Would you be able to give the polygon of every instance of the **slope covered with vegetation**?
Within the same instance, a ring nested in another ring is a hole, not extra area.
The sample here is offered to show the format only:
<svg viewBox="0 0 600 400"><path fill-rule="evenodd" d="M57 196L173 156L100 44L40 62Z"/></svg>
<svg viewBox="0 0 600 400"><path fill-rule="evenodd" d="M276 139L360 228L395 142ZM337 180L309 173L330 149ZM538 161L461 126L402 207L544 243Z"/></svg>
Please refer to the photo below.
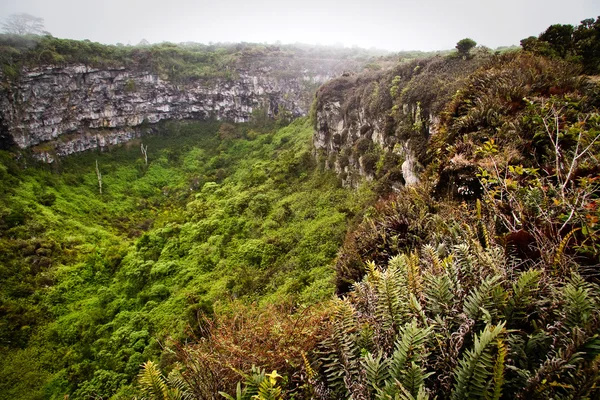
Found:
<svg viewBox="0 0 600 400"><path fill-rule="evenodd" d="M314 324L315 317L325 321L321 329L303 330L305 340L297 340L297 367L278 362L286 353L282 349L264 357L281 332L265 329L264 324L277 319L278 310L266 310L257 316L249 313L243 329L217 329L232 326L229 319L208 326L203 342L177 347L176 357L181 364L167 376L161 376L153 364L146 364L139 380L148 394L158 387L195 398L215 398L209 394L229 385L225 398L245 399L314 398L409 399L446 398L454 399L501 398L595 398L599 396L600 322L598 227L598 155L600 148L598 88L595 78L583 75L578 61L523 51L489 56L460 84L456 93L440 105L440 120L423 156L425 168L420 185L404 189L370 207L361 223L349 232L336 260L337 288L341 298L305 314L293 313L283 330ZM213 354L227 355L216 359L238 369L244 359L266 369L246 367L237 389L232 383L217 385L211 378ZM262 343L253 347L235 339L241 333ZM249 353L231 351L239 345Z"/></svg>
<svg viewBox="0 0 600 400"><path fill-rule="evenodd" d="M0 392L4 398L87 398L218 399L347 398L362 399L597 398L600 394L600 318L598 160L600 149L600 89L590 67L596 50L598 21L588 21L570 32L571 47L563 52L554 35L541 34L535 47L504 54L463 55L405 64L366 79L382 96L369 110L390 121L396 135L420 134L422 171L420 184L402 189L374 202L366 185L342 189L337 177L323 168L328 160L310 149L313 120L300 119L286 127L269 130L242 124L164 124L160 134L107 153L78 155L51 166L39 166L24 157L1 152L1 259ZM410 97L434 114L429 138L421 125L393 114ZM384 166L385 152L379 148L374 164ZM400 160L394 158L387 167L397 172ZM347 101L364 101L357 90ZM148 160L138 151L148 145ZM349 86L363 78L345 79ZM404 75L407 90L399 90Z"/></svg>
<svg viewBox="0 0 600 400"><path fill-rule="evenodd" d="M52 166L32 165L5 152L2 156L2 261L1 286L2 398L41 398L71 394L73 398L108 397L119 391L125 394L141 363L161 355L161 340L187 337L186 327L198 327L199 314L212 315L212 304L237 298L264 303L308 304L331 295L331 271L326 267L342 241L348 219L360 210L360 195L339 187L334 177L319 170L310 153L309 142L312 131L307 120L298 120L290 126L265 132L227 124L165 124L162 135L144 138L142 146L147 147L148 163L144 161L139 142L109 153L79 155ZM96 162L102 179L102 194L99 190Z"/></svg>

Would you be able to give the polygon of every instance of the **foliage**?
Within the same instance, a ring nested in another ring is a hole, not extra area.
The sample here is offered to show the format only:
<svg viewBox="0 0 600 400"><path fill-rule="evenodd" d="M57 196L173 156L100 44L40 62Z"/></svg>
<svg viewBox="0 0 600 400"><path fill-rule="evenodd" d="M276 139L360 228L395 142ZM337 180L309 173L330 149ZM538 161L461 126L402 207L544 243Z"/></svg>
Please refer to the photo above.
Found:
<svg viewBox="0 0 600 400"><path fill-rule="evenodd" d="M423 246L418 255L402 255L392 258L385 269L369 263L364 279L356 284L341 305L343 312L335 312L331 337L322 342L320 358L322 379L335 398L356 397L387 399L397 396L451 398L528 398L561 397L578 387L582 397L598 395L595 383L599 376L595 371L598 353L596 345L600 308L597 297L598 284L583 280L575 270L560 276L553 275L553 264L539 263L536 268L523 270L497 243L491 242L487 248L482 247L476 232L466 225L457 228L434 247L430 244ZM461 220L462 216L458 213L450 218Z"/></svg>
<svg viewBox="0 0 600 400"><path fill-rule="evenodd" d="M522 40L521 45L524 50L538 54L566 59L582 64L584 71L589 74L596 74L600 71L599 67L600 55L600 19L589 18L584 20L577 26L558 24L552 25L543 32L537 38L533 36Z"/></svg>
<svg viewBox="0 0 600 400"><path fill-rule="evenodd" d="M577 61L587 70L594 55L596 20L587 20L573 30L570 48L563 42L564 25L553 28L540 38L523 42L530 52L478 53L473 58L441 57L403 62L390 70L376 68L332 81L319 90L314 112L321 112L326 103L339 102L340 112L355 123L364 116L382 121L383 145L374 145L368 125L343 153L326 156L331 166L359 162L380 184L402 161L396 145L403 140L420 141L419 157L427 165L419 185L398 190L366 208L373 194L368 189L347 190L314 159L309 144L313 122L303 118L273 132L265 128L259 112L249 125L182 123L162 124L155 135L103 154L82 154L45 167L3 151L0 156L0 303L0 391L2 398L187 398L270 399L293 398L415 399L510 398L526 399L599 397L600 326L598 165L600 131L598 85L580 76ZM79 42L72 51L60 39L3 37L16 51L2 52L4 67L35 65L47 57L55 62L126 63L139 57L175 79L210 77L193 69L205 62L220 72L232 61L248 62L256 53L286 51L256 46L196 48L162 45L127 50ZM334 271L328 268L335 255L335 285L340 298L332 300ZM287 124L288 114L282 109L277 126ZM95 159L104 184L99 194ZM95 50L107 52L103 60L91 58Z"/></svg>
<svg viewBox="0 0 600 400"><path fill-rule="evenodd" d="M320 398L517 398L593 398L598 396L598 326L600 311L597 295L598 287L597 214L597 181L599 141L597 85L580 77L577 67L562 61L517 52L493 56L471 75L446 105L429 151L428 166L418 187L406 188L377 204L358 227L349 233L336 261L338 292L346 294L343 314L335 314L332 335L321 343ZM416 360L395 371L391 364L398 359L399 342L416 336L420 331L423 337L412 354ZM465 195L467 179L482 188L472 201ZM458 195L448 196L455 184ZM354 360L350 364L331 360Z"/></svg>
<svg viewBox="0 0 600 400"><path fill-rule="evenodd" d="M153 400L186 400L192 398L188 390L183 381L177 380L176 376L171 376L177 374L170 374L168 380L161 374L155 363L149 361L143 364L139 377L140 385L143 391L147 396L146 398Z"/></svg>
<svg viewBox="0 0 600 400"><path fill-rule="evenodd" d="M249 126L199 123L173 123L162 125L158 134L142 138L149 159L146 165L138 142L100 154L83 154L60 160L49 167L3 152L0 176L5 191L0 195L0 306L2 313L0 328L2 395L11 398L34 398L43 392L80 399L92 394L126 397L143 361L159 359L162 344L169 335L174 341L202 334L198 322L211 317L215 300L227 305L234 297L244 301L230 306L252 316L242 303L255 301L276 319L264 319L265 335L272 335L271 351L279 351L282 340L289 340L280 358L263 353L254 363L284 372L302 363L298 345L305 339L308 353L312 336L298 326L276 331L288 318L287 313L270 311L268 304L309 305L333 294L332 275L328 267L342 241L348 219L358 212L364 199L340 187L334 176L319 172L310 154L309 139L312 132L305 118L277 131L257 132L253 140L245 139ZM235 322L224 309L211 323L224 327ZM102 174L102 195L98 190L96 159ZM241 361L261 347L257 346L238 355ZM21 375L35 382L24 391ZM227 348L235 343L222 338L214 341ZM251 364L240 361L239 367L247 371ZM22 358L30 361L25 364L9 361ZM230 390L232 381L226 381L223 389ZM306 318L319 318L307 310ZM312 320L310 327L320 325Z"/></svg>
<svg viewBox="0 0 600 400"><path fill-rule="evenodd" d="M457 50L459 55L464 58L465 58L469 57L470 53L470 51L478 44L472 39L468 38L464 38L457 42L456 46L455 46Z"/></svg>
<svg viewBox="0 0 600 400"><path fill-rule="evenodd" d="M319 341L329 334L329 325L327 321L327 311L323 306L298 308L289 304L271 305L260 307L256 304L245 305L240 300L227 304L218 304L215 316L205 316L199 321L198 335L193 342L186 344L174 342L172 347L179 365L178 369L193 395L197 398L210 398L217 392L231 393L236 389L235 382L256 366L278 371L285 378L277 384L289 394L302 395L308 389L303 384L308 372L304 362L303 354L311 352ZM245 392L251 391L246 384Z"/></svg>
<svg viewBox="0 0 600 400"><path fill-rule="evenodd" d="M43 18L36 17L26 13L10 14L2 24L2 28L5 33L17 35L33 35L48 34L48 32L44 30Z"/></svg>
<svg viewBox="0 0 600 400"><path fill-rule="evenodd" d="M25 35L12 29L8 34L0 35L0 65L3 71L13 71L17 74L24 68L33 68L49 64L57 65L82 64L100 68L123 67L153 72L163 78L179 83L186 83L193 80L228 79L235 79L239 73L265 68L279 70L282 78L304 75L307 65L314 69L316 75L328 71L357 70L382 53L377 51L320 46L287 45L267 46L260 44L245 43L229 44L172 43L144 44L136 46L106 45L85 40L81 41L44 36Z"/></svg>

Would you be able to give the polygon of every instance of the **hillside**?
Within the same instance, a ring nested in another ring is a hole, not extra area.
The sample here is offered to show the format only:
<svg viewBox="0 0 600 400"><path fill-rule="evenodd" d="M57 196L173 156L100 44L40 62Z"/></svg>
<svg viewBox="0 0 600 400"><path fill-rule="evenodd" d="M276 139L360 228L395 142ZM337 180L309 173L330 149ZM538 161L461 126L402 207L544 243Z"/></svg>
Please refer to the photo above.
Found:
<svg viewBox="0 0 600 400"><path fill-rule="evenodd" d="M80 79L63 71L84 64L86 42L64 42L79 50L68 53L55 38L44 38L32 47L22 40L3 56L4 102L18 113L3 112L5 149L0 152L0 310L0 398L38 399L137 398L166 399L485 399L592 399L600 396L600 273L599 219L600 89L597 64L600 46L600 19L583 21L579 27L552 26L538 37L523 39L523 49L500 52L469 46L452 53L413 59L364 59L322 85L299 88L289 82L305 82L307 49L226 46L222 49L180 46L164 60L160 55L169 45L145 48L101 47L106 55L90 61ZM115 101L115 114L79 119L81 108L76 109L7 104L7 93L34 93L52 73L64 78L52 88L72 95L81 106ZM14 129L31 121L23 137L32 138L36 115L89 125L38 143L19 146ZM79 154L60 153L61 143L76 143L106 130L143 129L115 145L82 146ZM159 108L123 114L117 101L137 102ZM196 101L208 108L207 115L186 114L181 110ZM162 116L135 124L129 117L145 113ZM207 98L181 102L195 90L207 90ZM258 106L268 98L290 114ZM222 108L210 108L218 96L226 104L229 89L233 100ZM135 91L115 77L130 73ZM114 86L96 98L93 84ZM224 77L215 65L229 65L234 74ZM288 104L307 105L294 114ZM317 75L323 59L308 69ZM249 85L246 100L234 100ZM185 74L169 76L177 64ZM555 34L569 31L569 42ZM310 110L305 99L316 93ZM163 90L171 96L156 103ZM203 65L213 71L200 77Z"/></svg>
<svg viewBox="0 0 600 400"><path fill-rule="evenodd" d="M47 37L39 38L3 35L0 39L0 74L1 148L7 148L14 145L21 149L30 149L37 158L49 163L61 156L122 143L153 132L156 123L165 120L222 120L232 122L246 122L261 115L271 118L288 119L306 115L312 102L313 93L320 84L347 71L357 71L372 63L386 64L386 59L374 57L379 53L360 50L353 51L333 48L314 48L267 46L248 44L231 45L167 44L140 46L112 46Z"/></svg>

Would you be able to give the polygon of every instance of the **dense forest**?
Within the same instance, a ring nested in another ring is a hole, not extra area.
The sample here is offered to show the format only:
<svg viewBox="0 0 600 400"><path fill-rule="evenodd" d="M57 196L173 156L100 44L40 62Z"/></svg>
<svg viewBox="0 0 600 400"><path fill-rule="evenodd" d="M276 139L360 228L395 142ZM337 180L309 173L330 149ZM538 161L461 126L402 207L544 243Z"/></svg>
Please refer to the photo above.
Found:
<svg viewBox="0 0 600 400"><path fill-rule="evenodd" d="M30 151L7 146L0 153L0 399L287 399L298 398L343 399L591 399L600 397L600 237L599 226L600 81L600 18L585 20L578 26L553 25L537 37L524 38L521 49L494 52L464 38L455 51L434 55L411 53L382 57L357 74L348 74L319 87L311 114L297 119L269 119L257 111L249 123L235 124L222 121L161 121L150 134L104 151L87 151L46 164L34 160ZM207 79L253 62L249 55L266 51L278 58L306 57L318 50L252 45L203 46L199 45L110 46L52 38L4 35L0 43L3 82L17 79L22 68L49 64L142 65L172 80ZM348 132L339 135L326 150L315 150L312 136L321 129L327 102L338 104L345 121L376 120L384 129L381 143L359 126L360 137L352 143ZM418 183L404 185L404 143L410 143L417 159ZM370 55L349 49L347 57L369 60Z"/></svg>

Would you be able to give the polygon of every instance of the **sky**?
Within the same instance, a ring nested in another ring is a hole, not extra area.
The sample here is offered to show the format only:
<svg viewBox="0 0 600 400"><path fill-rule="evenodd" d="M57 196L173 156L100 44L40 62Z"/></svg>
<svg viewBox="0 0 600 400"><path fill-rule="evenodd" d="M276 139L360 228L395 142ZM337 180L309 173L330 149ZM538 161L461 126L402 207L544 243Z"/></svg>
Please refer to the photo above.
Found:
<svg viewBox="0 0 600 400"><path fill-rule="evenodd" d="M599 17L600 13L600 0L367 0L306 0L294 1L286 0L77 0L0 0L0 20L4 21L10 14L24 12L44 19L45 29L58 38L84 39L109 44L121 43L134 45L145 39L151 43L168 42L231 42L333 44L383 49L392 51L411 50L433 51L453 48L460 39L468 37L487 47L518 45L521 39L541 33L549 26L556 23L577 25L582 19Z"/></svg>

